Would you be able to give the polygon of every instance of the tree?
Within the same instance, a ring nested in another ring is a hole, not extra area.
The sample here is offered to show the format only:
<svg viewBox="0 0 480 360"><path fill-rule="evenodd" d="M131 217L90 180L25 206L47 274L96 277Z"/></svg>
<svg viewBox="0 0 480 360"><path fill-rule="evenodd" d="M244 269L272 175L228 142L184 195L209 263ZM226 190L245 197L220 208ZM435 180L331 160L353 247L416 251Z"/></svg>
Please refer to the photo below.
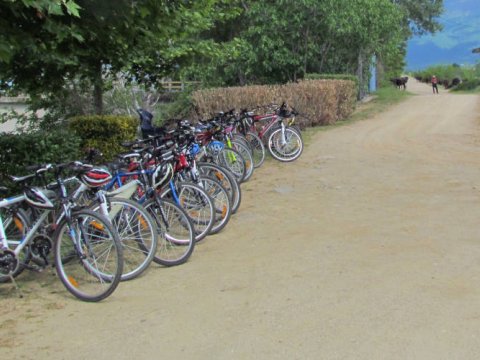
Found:
<svg viewBox="0 0 480 360"><path fill-rule="evenodd" d="M12 16L12 20L6 20L1 23L1 28L16 27L25 29L17 42L25 45L13 47L0 66L1 83L5 86L13 86L35 97L57 93L74 80L88 82L92 86L95 109L97 113L102 113L104 82L105 78L115 76L120 73L139 82L154 84L165 75L173 71L178 63L193 55L197 50L193 41L194 35L212 26L214 18L219 15L216 11L217 0L186 0L182 1L162 0L138 0L134 2L127 0L76 0L78 14L71 12L50 11L39 16L36 10L18 2L7 2L3 0L2 5ZM72 0L61 0L61 9L65 8ZM21 7L23 12L17 13L17 6Z"/></svg>

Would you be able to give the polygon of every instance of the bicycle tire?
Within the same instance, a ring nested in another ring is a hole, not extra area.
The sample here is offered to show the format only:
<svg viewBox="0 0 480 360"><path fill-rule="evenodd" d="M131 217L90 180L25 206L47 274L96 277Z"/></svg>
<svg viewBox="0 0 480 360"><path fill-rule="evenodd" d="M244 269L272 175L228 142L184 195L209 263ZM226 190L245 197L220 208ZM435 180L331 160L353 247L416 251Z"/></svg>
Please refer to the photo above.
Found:
<svg viewBox="0 0 480 360"><path fill-rule="evenodd" d="M236 213L240 206L242 198L241 189L240 185L231 172L226 169L225 168L213 163L203 162L197 162L197 167L198 171L202 174L209 175L220 181L222 185L226 188L231 198L232 206L232 214Z"/></svg>
<svg viewBox="0 0 480 360"><path fill-rule="evenodd" d="M250 147L241 142L239 142L236 140L232 140L231 143L233 148L240 153L243 158L245 162L245 175L242 181L243 182L245 182L249 180L252 176L254 172L254 163Z"/></svg>
<svg viewBox="0 0 480 360"><path fill-rule="evenodd" d="M180 206L173 202L161 199L158 204L156 199L150 199L144 205L145 209L150 213L156 222L159 233L159 239L156 253L153 260L156 263L165 266L176 266L184 263L189 259L193 252L195 245L195 234L194 227L185 211Z"/></svg>
<svg viewBox="0 0 480 360"><path fill-rule="evenodd" d="M287 127L285 130L285 138L282 137L282 130L280 127L272 132L268 140L268 149L273 158L279 161L284 162L290 162L296 160L302 154L304 145L303 144L303 140L301 136L298 132L298 130Z"/></svg>
<svg viewBox="0 0 480 360"><path fill-rule="evenodd" d="M189 182L175 182L178 199L175 199L173 195L170 187L165 188L160 194L161 198L174 201L184 209L189 217L194 227L195 233L195 239L197 242L203 240L210 232L213 226L215 218L215 210L212 199L207 194L204 189L193 183Z"/></svg>
<svg viewBox="0 0 480 360"><path fill-rule="evenodd" d="M108 219L92 210L83 209L72 213L71 220L72 228L68 223L66 217L60 221L54 234L54 249L55 265L58 276L68 291L78 299L89 302L99 302L112 294L120 282L123 269L123 248L118 235ZM73 232L75 236L75 245L71 236ZM101 268L97 267L100 263Z"/></svg>
<svg viewBox="0 0 480 360"><path fill-rule="evenodd" d="M115 197L108 197L109 213L109 217L115 229L118 233L122 244L124 264L121 279L123 281L134 279L142 274L149 266L153 260L157 250L158 236L157 226L154 220L145 208L137 202L127 199ZM92 210L99 212L100 205L96 205Z"/></svg>
<svg viewBox="0 0 480 360"><path fill-rule="evenodd" d="M236 141L241 143L247 147L252 154L252 150L249 143L246 138L244 134L240 133L235 133L233 134L232 135L232 141Z"/></svg>
<svg viewBox="0 0 480 360"><path fill-rule="evenodd" d="M252 151L252 157L254 165L255 168L259 168L264 162L265 158L265 147L262 141L258 136L258 135L252 132L248 132L245 136L246 139Z"/></svg>
<svg viewBox="0 0 480 360"><path fill-rule="evenodd" d="M215 162L219 165L224 167L231 172L239 183L243 183L242 182L245 176L246 169L245 161L239 152L234 149L225 147L216 155Z"/></svg>
<svg viewBox="0 0 480 360"><path fill-rule="evenodd" d="M217 180L209 176L201 175L198 179L200 186L206 191L213 201L214 206L215 210L215 216L214 223L210 231L210 234L215 234L221 231L228 223L230 219L231 215L231 202L228 193L221 183Z"/></svg>

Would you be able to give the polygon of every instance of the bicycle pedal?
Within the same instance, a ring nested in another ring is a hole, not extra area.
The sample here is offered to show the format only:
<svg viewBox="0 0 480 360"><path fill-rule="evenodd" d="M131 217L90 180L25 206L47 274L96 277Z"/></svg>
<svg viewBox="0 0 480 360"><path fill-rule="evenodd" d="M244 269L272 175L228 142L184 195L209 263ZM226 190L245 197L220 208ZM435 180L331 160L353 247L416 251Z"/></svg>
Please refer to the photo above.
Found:
<svg viewBox="0 0 480 360"><path fill-rule="evenodd" d="M25 267L27 270L33 271L39 273L43 272L45 268L37 265L32 265L26 264Z"/></svg>

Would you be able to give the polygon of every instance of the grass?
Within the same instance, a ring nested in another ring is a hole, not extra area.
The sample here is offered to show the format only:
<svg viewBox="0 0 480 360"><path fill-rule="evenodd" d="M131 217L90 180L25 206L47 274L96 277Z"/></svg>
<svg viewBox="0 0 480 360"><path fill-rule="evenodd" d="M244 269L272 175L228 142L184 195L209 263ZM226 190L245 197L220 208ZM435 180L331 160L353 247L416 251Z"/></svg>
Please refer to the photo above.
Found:
<svg viewBox="0 0 480 360"><path fill-rule="evenodd" d="M450 92L453 94L462 94L460 95L467 94L480 94L480 86L479 86L475 88L470 90L456 90Z"/></svg>
<svg viewBox="0 0 480 360"><path fill-rule="evenodd" d="M392 87L384 87L371 94L372 98L371 100L365 103L358 103L355 111L346 119L338 121L333 125L314 127L310 127L302 131L302 134L305 144L309 144L315 134L321 131L327 131L341 126L350 125L354 122L371 118L387 110L392 106L405 100L413 94L406 91L402 91Z"/></svg>

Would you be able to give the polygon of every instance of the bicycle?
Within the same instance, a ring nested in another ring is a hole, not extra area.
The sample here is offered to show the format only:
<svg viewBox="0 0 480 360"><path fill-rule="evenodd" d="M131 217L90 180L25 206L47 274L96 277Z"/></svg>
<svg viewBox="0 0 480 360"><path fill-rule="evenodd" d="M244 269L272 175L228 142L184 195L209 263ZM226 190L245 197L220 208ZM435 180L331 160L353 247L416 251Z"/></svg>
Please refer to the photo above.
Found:
<svg viewBox="0 0 480 360"><path fill-rule="evenodd" d="M173 171L167 163L159 164L153 169L143 169L141 162L133 164L147 150L143 149L135 152L119 155L120 163L114 163L108 164L111 168L113 175L112 179L105 186L105 190L111 190L115 188L119 188L124 184L132 186L130 191L135 200L144 206L148 213L152 216L156 223L159 234L159 239L156 253L153 259L155 263L166 266L173 266L183 264L189 259L193 252L195 244L195 229L187 213L178 204L161 198L155 189L155 185L162 186L168 184ZM129 169L123 170L121 165L133 163ZM130 147L140 142L130 142L123 145ZM164 157L168 159L168 154Z"/></svg>
<svg viewBox="0 0 480 360"><path fill-rule="evenodd" d="M286 103L284 103L274 110L262 115L255 115L253 111L242 110L240 120L240 131L244 131L248 130L256 133L262 140L266 144L271 156L277 160L284 162L289 162L298 158L303 151L303 141L300 130L295 124L295 117L299 113L294 109L288 111ZM285 125L285 119L289 119Z"/></svg>
<svg viewBox="0 0 480 360"><path fill-rule="evenodd" d="M13 181L24 185L24 194L0 201L0 208L8 208L22 203L36 210L38 214L21 239L9 240L4 230L3 222L0 217L0 237L2 245L0 252L0 277L7 277L17 286L14 279L14 275L18 275L20 266L19 255L26 248L33 243L39 230L42 225L54 230L53 235L53 247L55 267L58 276L68 291L80 300L91 302L98 302L111 295L117 287L120 281L123 268L123 251L118 234L112 226L109 220L94 211L77 206L68 196L64 180L61 174L67 167L79 173L91 168L69 163L53 165L36 166L34 174L21 177L10 177ZM27 185L28 182L39 177L43 179L46 172L54 172L56 183L55 189L41 188ZM47 219L52 213L54 217L53 226L49 226ZM54 214L60 206L60 214Z"/></svg>
<svg viewBox="0 0 480 360"><path fill-rule="evenodd" d="M110 192L105 191L101 187L111 180L112 176L108 171L98 168L93 168L81 176L81 180L76 177L72 178L80 184L72 195L73 199L78 200L83 199L86 205L93 210L99 212L109 219L119 235L123 247L124 265L121 280L131 280L142 274L149 266L153 259L157 250L158 232L155 222L143 206L129 199L133 192L136 184L132 182Z"/></svg>

